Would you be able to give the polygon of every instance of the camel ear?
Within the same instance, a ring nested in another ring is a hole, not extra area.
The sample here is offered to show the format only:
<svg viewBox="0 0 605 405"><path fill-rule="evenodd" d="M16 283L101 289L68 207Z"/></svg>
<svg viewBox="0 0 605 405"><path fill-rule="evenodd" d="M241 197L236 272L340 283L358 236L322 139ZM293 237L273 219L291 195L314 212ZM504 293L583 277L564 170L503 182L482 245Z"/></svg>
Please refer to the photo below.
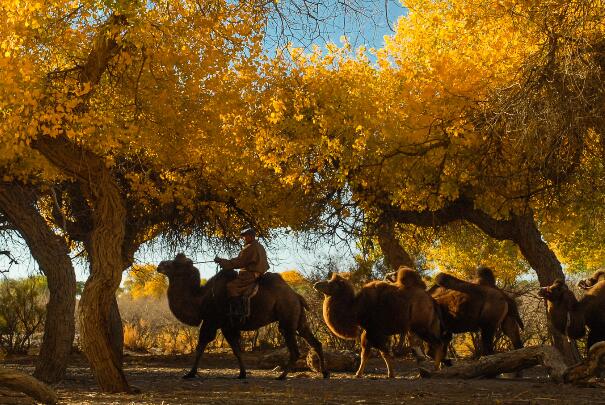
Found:
<svg viewBox="0 0 605 405"><path fill-rule="evenodd" d="M333 274L334 273L330 270L327 275L327 278L330 279L332 278Z"/></svg>

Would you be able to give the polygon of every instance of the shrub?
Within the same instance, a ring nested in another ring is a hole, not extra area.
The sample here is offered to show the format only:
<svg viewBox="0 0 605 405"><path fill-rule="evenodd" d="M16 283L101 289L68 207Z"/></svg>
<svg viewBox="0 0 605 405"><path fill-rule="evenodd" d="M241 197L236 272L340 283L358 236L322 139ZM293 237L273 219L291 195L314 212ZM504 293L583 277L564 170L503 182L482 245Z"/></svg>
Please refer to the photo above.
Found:
<svg viewBox="0 0 605 405"><path fill-rule="evenodd" d="M22 279L7 279L0 281L0 347L10 353L26 353L32 344L34 335L43 331L46 310L45 306L48 295L45 277L31 277Z"/></svg>

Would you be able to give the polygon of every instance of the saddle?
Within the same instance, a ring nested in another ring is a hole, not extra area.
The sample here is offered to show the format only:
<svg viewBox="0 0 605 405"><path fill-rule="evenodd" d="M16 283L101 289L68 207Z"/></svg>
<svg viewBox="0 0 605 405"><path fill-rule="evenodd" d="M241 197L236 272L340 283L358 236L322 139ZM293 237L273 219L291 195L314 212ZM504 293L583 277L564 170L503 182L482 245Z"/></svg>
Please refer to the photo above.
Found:
<svg viewBox="0 0 605 405"><path fill-rule="evenodd" d="M242 326L248 319L251 313L250 300L259 292L259 284L263 276L262 274L255 279L253 283L240 292L240 295L229 298L227 315L232 326Z"/></svg>

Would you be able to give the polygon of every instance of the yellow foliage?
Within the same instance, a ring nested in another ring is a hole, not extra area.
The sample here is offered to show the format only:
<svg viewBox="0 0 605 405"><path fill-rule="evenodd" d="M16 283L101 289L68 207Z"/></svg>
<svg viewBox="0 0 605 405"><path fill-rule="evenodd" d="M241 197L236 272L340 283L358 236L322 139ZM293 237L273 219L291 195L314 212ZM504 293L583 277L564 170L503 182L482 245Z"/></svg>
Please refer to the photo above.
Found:
<svg viewBox="0 0 605 405"><path fill-rule="evenodd" d="M167 326L159 332L156 342L156 346L163 354L180 354L184 353L187 354L194 351L198 340L197 328L192 328L180 326Z"/></svg>
<svg viewBox="0 0 605 405"><path fill-rule="evenodd" d="M289 284L292 286L299 286L309 282L305 279L297 270L293 269L291 270L287 270L281 273L280 273L282 278Z"/></svg>
<svg viewBox="0 0 605 405"><path fill-rule="evenodd" d="M134 298L150 297L155 298L159 298L166 295L168 285L167 278L161 274L157 273L156 266L149 264L143 265L133 265L128 273L124 282L124 290Z"/></svg>
<svg viewBox="0 0 605 405"><path fill-rule="evenodd" d="M156 343L148 322L140 319L138 323L125 323L123 329L124 341L124 345L126 349L138 352L148 352Z"/></svg>

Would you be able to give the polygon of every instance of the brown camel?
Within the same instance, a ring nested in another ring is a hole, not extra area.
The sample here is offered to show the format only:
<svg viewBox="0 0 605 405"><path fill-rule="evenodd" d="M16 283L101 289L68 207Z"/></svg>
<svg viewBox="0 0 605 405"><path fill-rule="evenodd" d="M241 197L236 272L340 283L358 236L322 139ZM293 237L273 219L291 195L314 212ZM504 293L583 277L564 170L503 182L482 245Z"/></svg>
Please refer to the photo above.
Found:
<svg viewBox="0 0 605 405"><path fill-rule="evenodd" d="M600 282L605 281L605 270L601 269L599 270L598 270L590 277L579 281L578 286L584 290L588 290L596 284Z"/></svg>
<svg viewBox="0 0 605 405"><path fill-rule="evenodd" d="M376 347L385 361L389 378L394 377L388 346L389 335L411 331L429 343L434 353L436 368L439 368L446 348L441 339L442 332L439 308L435 302L427 293L425 284L414 270L400 267L396 284L380 281L373 281L364 285L357 295L350 281L336 274L329 274L329 280L316 283L313 287L324 294L323 314L326 324L335 335L347 339L356 339L361 329L361 362L356 377L362 377L371 348Z"/></svg>
<svg viewBox="0 0 605 405"><path fill-rule="evenodd" d="M169 307L178 320L188 325L195 326L201 324L193 367L183 378L194 378L197 374L198 363L207 345L214 340L218 329L220 329L238 361L240 370L238 378L242 379L246 377L246 370L242 359L240 345L240 331L255 330L273 322L278 322L280 331L285 340L290 356L289 361L277 379L284 379L300 356L296 334L302 337L318 354L323 377L328 379L329 375L326 369L321 343L314 336L306 320L305 309L309 308L301 295L297 294L277 273L265 273L260 280L258 293L250 300L250 315L243 325L233 325L227 314L227 298L226 284L237 277L235 270L223 270L208 280L204 286L200 286L200 275L198 269L193 266L193 262L183 254L177 254L174 260L162 261L156 270L169 278L168 296Z"/></svg>
<svg viewBox="0 0 605 405"><path fill-rule="evenodd" d="M539 295L545 298L548 316L552 324L556 329L570 338L577 339L584 336L588 326L587 350L596 343L600 341L605 341L605 274L602 270L597 272L591 277L579 282L580 286L586 290L585 295L578 301L573 293L567 286L563 280L558 279L550 286L540 288Z"/></svg>
<svg viewBox="0 0 605 405"><path fill-rule="evenodd" d="M447 331L446 342L449 346L453 333L459 333L481 331L481 355L489 355L494 353L493 346L494 335L500 328L511 341L515 349L523 347L520 335L520 330L523 326L515 300L496 286L493 272L488 267L478 267L474 282L463 281L445 273L438 274L435 280L436 284L430 288L429 292L442 308L444 323Z"/></svg>

